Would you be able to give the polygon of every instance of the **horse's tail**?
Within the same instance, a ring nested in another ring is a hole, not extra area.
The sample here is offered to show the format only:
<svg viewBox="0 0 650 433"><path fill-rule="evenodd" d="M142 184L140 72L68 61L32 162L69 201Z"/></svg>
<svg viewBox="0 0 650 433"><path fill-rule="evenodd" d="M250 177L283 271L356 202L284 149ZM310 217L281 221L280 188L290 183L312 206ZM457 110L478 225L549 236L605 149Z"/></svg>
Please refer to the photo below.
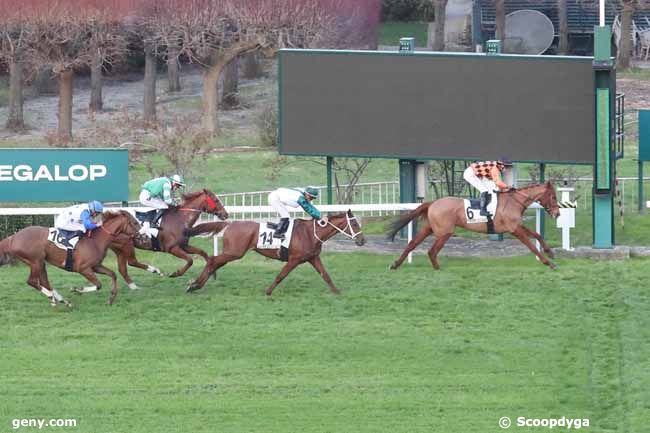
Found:
<svg viewBox="0 0 650 433"><path fill-rule="evenodd" d="M399 230L406 226L409 222L425 213L433 202L427 202L422 204L415 209L407 213L401 215L389 224L387 231L387 238L392 241Z"/></svg>
<svg viewBox="0 0 650 433"><path fill-rule="evenodd" d="M199 235L209 235L213 236L217 234L227 227L227 225L230 223L225 221L219 221L215 222L211 222L199 224L188 229L186 229L184 233L188 238Z"/></svg>
<svg viewBox="0 0 650 433"><path fill-rule="evenodd" d="M13 255L8 251L11 246L13 236L9 236L0 242L0 266L6 265L12 261Z"/></svg>

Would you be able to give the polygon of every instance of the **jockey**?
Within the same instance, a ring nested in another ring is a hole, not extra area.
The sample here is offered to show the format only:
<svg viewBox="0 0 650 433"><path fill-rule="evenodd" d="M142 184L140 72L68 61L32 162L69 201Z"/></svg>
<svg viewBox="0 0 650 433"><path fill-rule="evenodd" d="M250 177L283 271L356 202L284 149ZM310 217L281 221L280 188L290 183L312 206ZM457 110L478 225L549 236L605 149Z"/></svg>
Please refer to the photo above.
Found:
<svg viewBox="0 0 650 433"><path fill-rule="evenodd" d="M268 197L268 203L280 216L280 222L274 227L275 231L273 237L282 239L288 228L290 215L286 207L296 208L300 207L313 218L321 220L321 212L310 203L319 196L319 189L310 186L304 189L302 188L280 188L270 193Z"/></svg>
<svg viewBox="0 0 650 433"><path fill-rule="evenodd" d="M83 204L71 206L67 208L56 218L55 227L62 236L62 242L69 250L75 247L69 242L75 237L80 236L90 230L97 228L102 225L101 216L103 209L103 205L98 201L93 201Z"/></svg>
<svg viewBox="0 0 650 433"><path fill-rule="evenodd" d="M178 189L185 186L182 178L179 174L175 174L170 177L161 177L150 180L143 184L141 192L139 196L139 200L142 205L155 208L157 210L151 221L144 221L141 233L149 233L149 228L156 225L158 220L162 215L165 209L168 209L169 205L175 204L172 198L172 193Z"/></svg>
<svg viewBox="0 0 650 433"><path fill-rule="evenodd" d="M497 187L500 191L504 191L510 188L502 179L502 174L506 169L510 169L513 165L511 160L506 159L501 160L476 162L471 164L464 172L463 176L466 181L480 191L480 215L485 216L489 216L487 209L488 199Z"/></svg>

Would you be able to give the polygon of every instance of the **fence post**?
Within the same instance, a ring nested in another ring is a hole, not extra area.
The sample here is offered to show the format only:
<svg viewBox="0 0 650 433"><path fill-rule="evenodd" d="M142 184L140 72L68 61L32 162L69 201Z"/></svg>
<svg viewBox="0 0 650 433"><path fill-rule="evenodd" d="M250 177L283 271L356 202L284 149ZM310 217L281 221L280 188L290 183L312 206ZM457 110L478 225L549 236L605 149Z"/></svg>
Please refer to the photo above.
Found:
<svg viewBox="0 0 650 433"><path fill-rule="evenodd" d="M329 156L326 157L327 169L327 204L331 205L332 203L333 205L333 196L332 177L333 157Z"/></svg>

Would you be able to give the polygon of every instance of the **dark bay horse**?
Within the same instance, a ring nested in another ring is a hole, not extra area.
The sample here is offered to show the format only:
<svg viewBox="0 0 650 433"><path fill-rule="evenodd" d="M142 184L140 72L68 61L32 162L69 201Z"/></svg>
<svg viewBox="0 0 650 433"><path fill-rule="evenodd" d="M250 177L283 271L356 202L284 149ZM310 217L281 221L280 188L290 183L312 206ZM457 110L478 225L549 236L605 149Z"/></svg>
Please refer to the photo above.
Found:
<svg viewBox="0 0 650 433"><path fill-rule="evenodd" d="M409 243L400 257L391 265L389 269L397 269L403 262L411 251L431 234L435 234L436 240L428 252L431 263L436 270L441 269L437 260L437 255L444 245L453 234L456 227L460 227L474 232L487 233L487 223L467 223L463 198L446 197L435 201L424 203L414 210L403 215L390 224L387 234L390 239L394 239L397 232L411 221L421 216L427 218L420 230L413 240ZM525 245L546 265L554 270L555 264L540 253L530 239L532 237L538 240L544 251L550 258L554 257L553 253L540 235L522 224L522 217L525 210L534 202L538 202L553 218L557 218L560 213L554 188L550 182L531 185L518 189L512 189L507 192L499 193L494 228L496 233L511 233Z"/></svg>
<svg viewBox="0 0 650 433"><path fill-rule="evenodd" d="M0 265L7 264L10 258L14 257L23 262L30 268L30 273L27 283L45 295L54 307L61 302L68 307L72 305L66 300L50 285L46 268L46 262L61 268L65 268L66 251L57 247L48 240L48 227L32 226L24 229L5 239L0 242ZM72 270L82 275L93 284L92 290L99 290L102 285L95 272L110 276L112 284L111 293L107 304L112 304L117 294L117 286L116 273L101 264L103 260L110 243L117 236L133 237L140 230L140 225L132 215L125 211L116 212L104 212L103 217L104 221L102 226L90 232L79 240L73 254L74 264Z"/></svg>
<svg viewBox="0 0 650 433"><path fill-rule="evenodd" d="M222 219L228 219L228 214L219 198L211 190L203 189L203 190L183 195L180 206L170 207L161 217L159 235L160 251L167 252L186 261L185 266L171 274L170 277L177 277L182 275L193 265L193 260L190 254L199 254L207 261L209 257L207 253L199 248L191 246L188 242L189 238L184 232L193 226L203 211L215 215ZM160 270L152 266L139 262L135 255L135 248L146 250L153 250L151 239L143 235L134 238L126 237L116 237L110 247L116 253L118 264L118 269L130 288L136 289L137 287L128 274L127 264L154 273L162 275Z"/></svg>
<svg viewBox="0 0 650 433"><path fill-rule="evenodd" d="M355 240L356 245L362 246L365 242L361 228L355 216L350 212L329 216L327 224L321 227L316 220L306 220L296 219L294 225L287 262L265 293L271 295L275 287L297 266L306 262L310 263L328 285L332 292L338 295L339 291L334 285L320 259L320 255L323 243L338 233ZM259 230L259 223L251 221L237 221L229 223L221 222L200 224L189 231L191 235L210 233L216 234L225 229L223 237L223 251L220 255L211 257L198 280L190 282L187 291L191 292L202 288L210 275L229 262L242 258L249 250L253 250L262 255L270 258L280 260L278 249L256 249Z"/></svg>

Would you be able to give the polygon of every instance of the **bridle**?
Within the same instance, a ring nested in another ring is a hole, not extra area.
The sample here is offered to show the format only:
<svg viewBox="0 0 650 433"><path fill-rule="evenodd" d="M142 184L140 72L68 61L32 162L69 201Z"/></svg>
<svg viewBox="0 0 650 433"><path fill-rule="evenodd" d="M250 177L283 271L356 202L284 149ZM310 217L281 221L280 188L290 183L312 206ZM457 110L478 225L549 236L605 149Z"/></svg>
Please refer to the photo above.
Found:
<svg viewBox="0 0 650 433"><path fill-rule="evenodd" d="M350 239L354 239L361 234L362 234L362 230L355 232L352 226L351 221L357 219L356 215L351 217L346 212L346 225L345 229L341 229L337 226L331 223L328 218L325 224L318 223L318 227L324 228L328 226L328 225L332 227L337 231L345 236ZM315 218L313 221L313 233L316 239L322 243L323 241L317 234L316 229L317 221ZM349 230L350 233L346 232Z"/></svg>
<svg viewBox="0 0 650 433"><path fill-rule="evenodd" d="M206 199L207 207L206 212L211 213L216 211L217 209L217 203L221 203L223 207L223 205L220 199L217 197L216 201L208 194L206 194ZM178 209L180 211L193 212L197 212L201 213L205 210L190 208L183 207Z"/></svg>

